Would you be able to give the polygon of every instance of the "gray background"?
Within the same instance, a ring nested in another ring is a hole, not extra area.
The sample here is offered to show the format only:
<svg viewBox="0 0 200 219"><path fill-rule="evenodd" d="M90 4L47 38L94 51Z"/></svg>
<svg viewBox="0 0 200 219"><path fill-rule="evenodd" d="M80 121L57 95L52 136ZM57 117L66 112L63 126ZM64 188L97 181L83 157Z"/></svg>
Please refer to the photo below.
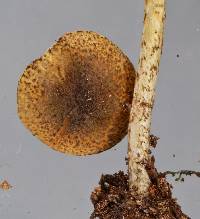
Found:
<svg viewBox="0 0 200 219"><path fill-rule="evenodd" d="M7 192L0 191L0 219L88 219L93 207L89 200L90 193L99 180L101 173L112 173L121 169L126 170L124 159L127 149L127 138L114 148L98 155L83 157L66 156L50 149L35 138L23 127L16 114L16 93L17 81L27 64L42 54L62 33L80 29L88 29L102 33L118 44L136 65L138 58L143 16L143 0L100 0L0 0L0 118L0 180L6 179L13 185L13 189ZM155 152L157 167L162 170L185 168L199 170L200 148L199 142L200 118L198 114L200 110L200 78L199 74L200 60L200 0L167 0L167 17L164 47L157 90L156 103L154 110L152 132L161 138ZM187 177L184 183L177 183L169 177L174 186L173 194L178 200L185 212L195 219L199 219L200 199L200 179L193 177ZM179 59L175 56L179 54Z"/></svg>

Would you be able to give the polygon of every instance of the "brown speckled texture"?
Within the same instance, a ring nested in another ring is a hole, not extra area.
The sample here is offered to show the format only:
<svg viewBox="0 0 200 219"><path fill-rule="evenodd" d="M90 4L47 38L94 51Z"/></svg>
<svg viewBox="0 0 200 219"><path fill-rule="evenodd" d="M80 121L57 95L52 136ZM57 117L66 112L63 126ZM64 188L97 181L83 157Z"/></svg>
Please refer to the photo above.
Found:
<svg viewBox="0 0 200 219"><path fill-rule="evenodd" d="M26 69L19 80L17 96L18 104L18 113L21 120L28 129L43 142L52 148L60 152L78 155L84 155L98 153L108 149L116 144L126 135L127 131L130 107L134 87L135 75L134 67L129 60L120 49L105 37L96 33L87 31L77 31L79 32L67 33L57 41L57 43L44 54L41 58L37 59L31 64Z"/></svg>

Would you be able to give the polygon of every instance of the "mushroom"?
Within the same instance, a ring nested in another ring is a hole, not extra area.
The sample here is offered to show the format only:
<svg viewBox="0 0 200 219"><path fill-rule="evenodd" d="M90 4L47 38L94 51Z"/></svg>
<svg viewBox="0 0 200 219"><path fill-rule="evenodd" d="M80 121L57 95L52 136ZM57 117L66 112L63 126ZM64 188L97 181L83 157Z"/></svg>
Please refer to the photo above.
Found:
<svg viewBox="0 0 200 219"><path fill-rule="evenodd" d="M19 80L17 93L18 113L19 117L25 126L44 143L55 150L65 153L76 155L85 155L98 153L107 150L119 142L127 133L130 109L134 87L135 77L135 71L133 65L118 47L105 37L94 32L86 31L76 31L78 32L67 33L58 40L53 47L46 51L42 57L34 61L27 67Z"/></svg>

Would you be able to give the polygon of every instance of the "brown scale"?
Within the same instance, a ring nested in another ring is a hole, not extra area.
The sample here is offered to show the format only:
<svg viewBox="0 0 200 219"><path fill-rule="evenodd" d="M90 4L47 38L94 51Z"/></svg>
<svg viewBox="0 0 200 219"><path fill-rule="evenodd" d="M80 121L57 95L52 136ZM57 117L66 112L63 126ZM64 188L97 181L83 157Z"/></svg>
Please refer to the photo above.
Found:
<svg viewBox="0 0 200 219"><path fill-rule="evenodd" d="M44 143L56 150L66 153L77 155L84 155L98 153L108 149L116 144L126 135L127 131L130 107L126 107L131 104L135 78L135 73L134 68L129 60L118 47L106 38L96 33L87 31L79 31L77 32L67 33L57 41L57 43L40 58L36 60L26 68L19 81L17 94L18 110L19 117L27 128Z"/></svg>

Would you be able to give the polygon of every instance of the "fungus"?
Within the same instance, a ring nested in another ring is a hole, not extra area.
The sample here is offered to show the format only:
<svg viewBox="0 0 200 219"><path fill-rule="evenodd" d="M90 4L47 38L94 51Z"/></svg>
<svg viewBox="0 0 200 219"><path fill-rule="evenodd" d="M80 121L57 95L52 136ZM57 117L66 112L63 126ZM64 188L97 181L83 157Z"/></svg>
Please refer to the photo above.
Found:
<svg viewBox="0 0 200 219"><path fill-rule="evenodd" d="M119 48L105 37L94 32L84 31L76 31L78 32L67 33L62 37L40 58L35 60L27 67L19 80L17 94L18 110L18 114L21 120L27 128L45 144L58 151L75 155L84 155L98 153L110 148L119 142L127 133L129 118L130 107L134 88L135 75L135 71L133 66L127 57Z"/></svg>

